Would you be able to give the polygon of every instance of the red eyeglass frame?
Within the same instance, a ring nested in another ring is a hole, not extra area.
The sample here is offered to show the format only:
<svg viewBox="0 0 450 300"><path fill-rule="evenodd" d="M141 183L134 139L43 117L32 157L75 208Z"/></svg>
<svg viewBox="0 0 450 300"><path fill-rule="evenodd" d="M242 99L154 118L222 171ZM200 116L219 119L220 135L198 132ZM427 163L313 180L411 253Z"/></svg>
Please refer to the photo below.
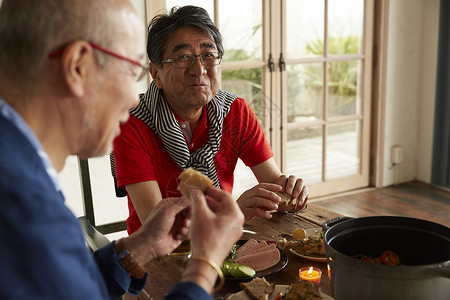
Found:
<svg viewBox="0 0 450 300"><path fill-rule="evenodd" d="M110 50L99 45L94 43L88 42L89 45L93 48L110 55L122 60L126 61L134 65L139 66L145 68L147 68L141 64L141 63L135 60L126 57ZM49 58L54 58L59 56L63 54L66 48L66 46L64 46L60 48L49 53Z"/></svg>

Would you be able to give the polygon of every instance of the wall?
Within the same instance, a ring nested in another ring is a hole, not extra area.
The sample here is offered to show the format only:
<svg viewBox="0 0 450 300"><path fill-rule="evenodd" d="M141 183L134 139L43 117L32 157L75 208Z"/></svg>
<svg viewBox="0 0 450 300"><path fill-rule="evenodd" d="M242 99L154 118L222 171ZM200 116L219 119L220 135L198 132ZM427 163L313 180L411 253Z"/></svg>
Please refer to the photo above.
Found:
<svg viewBox="0 0 450 300"><path fill-rule="evenodd" d="M383 185L386 186L417 179L430 183L435 93L439 0L392 0L389 7L389 19L386 90L385 133L385 160ZM400 145L403 150L403 162L393 168L391 164L391 148L395 145Z"/></svg>
<svg viewBox="0 0 450 300"><path fill-rule="evenodd" d="M419 121L420 119L418 146L418 166L416 174L416 179L429 183L431 179L432 153L434 122L436 82L437 68L439 28L439 0L431 0L427 1L423 1L423 23L422 42L421 85L419 107Z"/></svg>

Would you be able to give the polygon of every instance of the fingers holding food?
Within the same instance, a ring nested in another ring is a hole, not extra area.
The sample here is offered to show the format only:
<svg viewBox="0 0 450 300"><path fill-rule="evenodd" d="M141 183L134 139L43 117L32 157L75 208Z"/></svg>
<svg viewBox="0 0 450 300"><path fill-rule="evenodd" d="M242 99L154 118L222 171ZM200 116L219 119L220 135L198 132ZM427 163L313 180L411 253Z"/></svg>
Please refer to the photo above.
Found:
<svg viewBox="0 0 450 300"><path fill-rule="evenodd" d="M190 196L190 189L197 189L201 190L205 195L209 189L213 185L213 181L202 173L191 168L189 168L180 173L179 178L180 182L177 188L183 196L188 197Z"/></svg>

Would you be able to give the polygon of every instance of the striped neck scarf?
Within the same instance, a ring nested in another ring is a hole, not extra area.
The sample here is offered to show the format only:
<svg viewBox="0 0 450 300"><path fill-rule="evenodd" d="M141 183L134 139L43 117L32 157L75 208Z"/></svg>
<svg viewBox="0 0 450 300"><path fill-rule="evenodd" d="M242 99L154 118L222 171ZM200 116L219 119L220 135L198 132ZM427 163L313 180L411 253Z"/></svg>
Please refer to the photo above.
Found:
<svg viewBox="0 0 450 300"><path fill-rule="evenodd" d="M204 146L191 153L190 152L183 135L178 122L171 110L168 103L164 98L162 93L153 81L148 88L147 93L140 95L140 101L138 105L130 111L130 114L141 120L151 128L162 140L166 149L173 160L180 168L184 170L190 167L201 172L213 180L215 187L220 188L220 185L213 159L219 148L222 136L223 121L230 110L231 105L237 96L219 89L212 99L207 105L207 117L210 123L208 131L208 139Z"/></svg>

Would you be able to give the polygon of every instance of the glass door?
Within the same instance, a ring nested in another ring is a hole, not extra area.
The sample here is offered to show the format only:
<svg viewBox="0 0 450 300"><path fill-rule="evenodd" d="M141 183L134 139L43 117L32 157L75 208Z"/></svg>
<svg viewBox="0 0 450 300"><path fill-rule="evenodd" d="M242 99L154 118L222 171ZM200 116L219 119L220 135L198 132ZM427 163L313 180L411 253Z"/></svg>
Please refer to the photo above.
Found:
<svg viewBox="0 0 450 300"><path fill-rule="evenodd" d="M300 0L286 0L281 3L284 14L282 20L284 31L282 45L285 67L282 71L282 100L280 104L284 112L282 116L282 127L286 129L281 133L282 165L285 173L298 175L305 179L311 187L311 194L315 196L367 186L369 170L370 97L372 62L373 1L351 0L328 0L322 1Z"/></svg>

